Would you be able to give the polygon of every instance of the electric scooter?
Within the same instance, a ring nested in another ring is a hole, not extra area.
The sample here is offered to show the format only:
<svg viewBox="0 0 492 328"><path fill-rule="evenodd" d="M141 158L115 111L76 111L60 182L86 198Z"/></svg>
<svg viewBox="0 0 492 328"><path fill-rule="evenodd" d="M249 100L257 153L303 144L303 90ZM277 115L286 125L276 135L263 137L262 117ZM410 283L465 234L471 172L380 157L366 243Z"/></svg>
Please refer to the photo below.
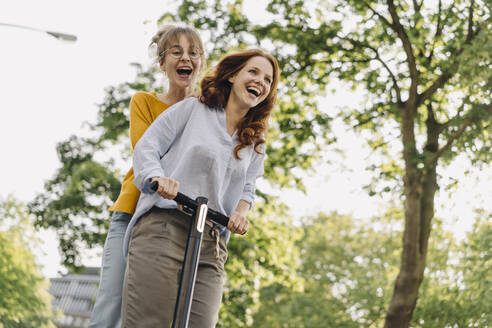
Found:
<svg viewBox="0 0 492 328"><path fill-rule="evenodd" d="M230 219L221 213L207 207L208 199L204 197L198 197L194 200L183 194L178 192L176 197L173 200L182 205L184 211L192 214L192 219L188 236L178 291L173 318L172 328L187 328L188 324L196 277L196 273L199 261L203 233L206 219L208 218L226 227ZM158 182L154 181L150 186L155 192L158 188Z"/></svg>

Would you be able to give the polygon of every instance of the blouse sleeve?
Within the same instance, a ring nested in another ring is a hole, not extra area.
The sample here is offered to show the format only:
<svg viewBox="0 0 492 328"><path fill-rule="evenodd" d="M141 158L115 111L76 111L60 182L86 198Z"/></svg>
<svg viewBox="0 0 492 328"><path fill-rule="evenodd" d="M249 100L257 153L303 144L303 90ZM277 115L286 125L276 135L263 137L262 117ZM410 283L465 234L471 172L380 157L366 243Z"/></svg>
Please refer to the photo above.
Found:
<svg viewBox="0 0 492 328"><path fill-rule="evenodd" d="M253 206L256 187L256 180L264 174L264 157L265 148L263 144L259 149L262 154L259 154L253 151L253 157L251 162L247 170L246 175L246 180L242 195L241 194L241 199L249 203L251 208Z"/></svg>

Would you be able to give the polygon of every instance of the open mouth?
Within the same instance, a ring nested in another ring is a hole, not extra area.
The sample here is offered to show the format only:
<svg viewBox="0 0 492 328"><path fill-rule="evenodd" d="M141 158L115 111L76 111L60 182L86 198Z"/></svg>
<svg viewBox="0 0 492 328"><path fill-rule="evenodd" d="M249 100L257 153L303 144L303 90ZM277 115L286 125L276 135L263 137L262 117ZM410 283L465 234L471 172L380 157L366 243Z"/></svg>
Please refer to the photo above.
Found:
<svg viewBox="0 0 492 328"><path fill-rule="evenodd" d="M178 74L181 75L190 76L192 72L192 69L190 68L178 68L177 71Z"/></svg>
<svg viewBox="0 0 492 328"><path fill-rule="evenodd" d="M251 95L252 94L256 97L258 97L260 95L260 91L258 89L249 87L247 89L247 93L248 91Z"/></svg>

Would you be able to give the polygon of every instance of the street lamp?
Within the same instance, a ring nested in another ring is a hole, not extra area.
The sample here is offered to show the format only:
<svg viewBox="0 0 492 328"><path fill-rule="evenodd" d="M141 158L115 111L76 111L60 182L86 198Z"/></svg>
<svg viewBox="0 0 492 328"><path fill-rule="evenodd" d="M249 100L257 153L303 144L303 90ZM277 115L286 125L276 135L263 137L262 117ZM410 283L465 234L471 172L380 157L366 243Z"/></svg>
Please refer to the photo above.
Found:
<svg viewBox="0 0 492 328"><path fill-rule="evenodd" d="M0 23L0 26L5 26L19 28L35 31L45 33L57 39L70 42L74 42L78 39L75 35L67 34L53 31L49 31L31 27L13 24L4 23Z"/></svg>

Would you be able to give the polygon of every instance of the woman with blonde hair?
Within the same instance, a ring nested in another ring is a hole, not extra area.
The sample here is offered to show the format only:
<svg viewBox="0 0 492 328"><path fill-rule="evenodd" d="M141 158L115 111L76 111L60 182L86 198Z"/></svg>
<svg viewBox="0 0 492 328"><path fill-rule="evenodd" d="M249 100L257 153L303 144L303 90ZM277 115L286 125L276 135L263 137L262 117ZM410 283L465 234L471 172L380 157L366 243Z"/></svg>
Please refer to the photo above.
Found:
<svg viewBox="0 0 492 328"><path fill-rule="evenodd" d="M214 71L201 81L201 98L188 98L176 104L157 119L148 129L136 145L133 160L135 175L135 184L142 192L125 237L124 247L128 254L123 296L122 315L122 327L170 327L177 294L179 280L191 217L178 209L176 202L172 200L179 191L192 198L202 196L208 198L208 206L228 216L229 222L227 228L207 221L204 232L189 321L190 327L215 327L221 302L223 285L225 277L224 265L227 258L227 243L230 233L244 234L250 226L246 216L253 203L255 191L255 180L263 174L265 133L270 115L276 100L279 69L276 58L258 49L251 49L226 55L217 64ZM159 184L156 192L150 187L156 180Z"/></svg>
<svg viewBox="0 0 492 328"><path fill-rule="evenodd" d="M167 25L161 28L152 39L151 44L156 50L157 61L162 72L166 75L169 84L167 92L163 93L149 92L137 92L132 98L130 104L130 140L133 148L145 131L156 118L170 106L192 95L195 84L205 64L203 44L197 32L190 27ZM126 263L123 253L123 238L129 222L136 208L140 192L133 182L134 176L133 168L130 168L123 180L121 190L117 201L109 208L113 213L109 231L106 240L103 253L101 279L95 305L91 316L90 323L91 328L102 327L106 328L121 327L121 304L124 273Z"/></svg>

